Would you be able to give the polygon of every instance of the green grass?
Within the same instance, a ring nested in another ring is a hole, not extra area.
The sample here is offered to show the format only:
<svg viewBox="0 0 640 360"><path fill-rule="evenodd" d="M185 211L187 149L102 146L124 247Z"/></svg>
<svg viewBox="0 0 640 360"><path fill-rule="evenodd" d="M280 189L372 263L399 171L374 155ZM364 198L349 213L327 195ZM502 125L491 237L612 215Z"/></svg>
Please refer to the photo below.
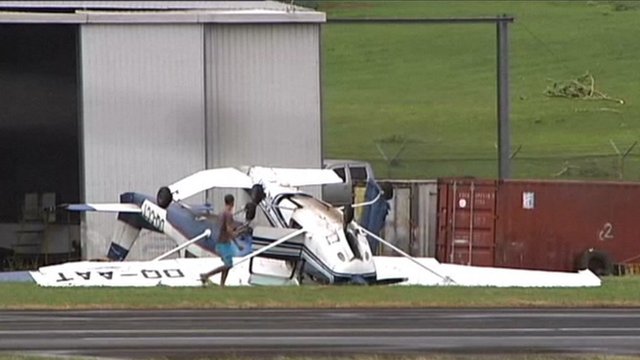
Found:
<svg viewBox="0 0 640 360"><path fill-rule="evenodd" d="M325 27L325 148L327 157L370 160L381 177L414 178L465 175L492 177L496 175L496 31L494 25L334 25ZM514 15L517 19L510 27L511 53L512 145L521 148L514 162L514 177L548 178L568 167L559 177L606 179L618 178L619 173L611 140L624 149L640 139L639 72L636 65L640 52L637 24L640 20L640 3L613 1L377 1L364 2L328 1L316 2L329 18L348 17L433 17ZM595 77L596 89L626 101L623 105L614 102L546 97L544 92L550 81L574 79L587 71ZM624 179L640 180L640 145L631 154L625 165ZM383 141L382 150L387 154L394 155L406 139L404 149L393 166L382 157L375 144L376 140Z"/></svg>
<svg viewBox="0 0 640 360"><path fill-rule="evenodd" d="M606 278L600 288L561 288L539 289L511 288L419 287L390 286L372 287L335 286L271 287L183 288L40 288L33 284L0 284L0 309L102 309L147 308L151 309L168 308L176 309L191 308L280 308L284 307L305 308L396 307L578 307L640 307L640 277Z"/></svg>

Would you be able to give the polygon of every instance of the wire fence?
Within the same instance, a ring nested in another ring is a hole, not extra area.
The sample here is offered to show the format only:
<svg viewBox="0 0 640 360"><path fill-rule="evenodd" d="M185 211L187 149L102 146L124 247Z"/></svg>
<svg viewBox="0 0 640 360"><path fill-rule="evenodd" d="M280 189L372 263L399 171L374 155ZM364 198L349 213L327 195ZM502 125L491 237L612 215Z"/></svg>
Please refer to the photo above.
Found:
<svg viewBox="0 0 640 360"><path fill-rule="evenodd" d="M529 151L524 146L514 149L511 160L511 178L628 181L640 181L640 153L633 144L621 150L612 142L609 152L602 151L602 146L598 150L561 148L554 151L553 147L545 150ZM497 151L457 152L453 150L449 152L438 149L437 154L426 144L413 144L404 151L397 152L391 156L379 153L357 158L371 163L378 177L392 179L431 179L443 177L461 177L494 178L498 177L498 164ZM356 156L344 155L339 157L352 157Z"/></svg>

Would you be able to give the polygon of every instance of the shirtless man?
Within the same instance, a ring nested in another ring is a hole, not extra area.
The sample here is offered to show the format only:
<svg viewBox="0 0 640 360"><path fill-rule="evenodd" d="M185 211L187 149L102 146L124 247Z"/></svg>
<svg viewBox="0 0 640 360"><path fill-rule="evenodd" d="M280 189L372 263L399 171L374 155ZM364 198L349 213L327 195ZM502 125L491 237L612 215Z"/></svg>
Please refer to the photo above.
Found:
<svg viewBox="0 0 640 360"><path fill-rule="evenodd" d="M219 273L221 273L221 280L220 285L224 286L230 269L233 264L233 257L235 254L235 246L233 243L234 238L239 235L239 231L235 227L233 218L234 198L232 194L228 194L224 197L225 207L220 217L221 222L220 233L215 248L216 253L218 254L223 261L223 265L208 272L200 275L200 279L204 287L210 277Z"/></svg>

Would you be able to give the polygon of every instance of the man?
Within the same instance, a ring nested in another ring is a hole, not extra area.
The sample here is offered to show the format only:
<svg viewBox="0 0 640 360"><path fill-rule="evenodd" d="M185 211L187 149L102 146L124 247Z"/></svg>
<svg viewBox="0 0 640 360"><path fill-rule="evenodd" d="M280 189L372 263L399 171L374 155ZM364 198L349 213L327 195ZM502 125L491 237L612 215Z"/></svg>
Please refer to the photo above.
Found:
<svg viewBox="0 0 640 360"><path fill-rule="evenodd" d="M221 273L221 280L220 285L224 287L228 274L228 273L233 264L233 257L236 251L233 241L240 233L239 229L236 229L233 217L234 203L234 198L232 194L227 194L224 199L225 205L224 210L220 217L220 233L215 248L216 253L218 254L223 261L223 265L199 276L204 287L209 278L214 275Z"/></svg>

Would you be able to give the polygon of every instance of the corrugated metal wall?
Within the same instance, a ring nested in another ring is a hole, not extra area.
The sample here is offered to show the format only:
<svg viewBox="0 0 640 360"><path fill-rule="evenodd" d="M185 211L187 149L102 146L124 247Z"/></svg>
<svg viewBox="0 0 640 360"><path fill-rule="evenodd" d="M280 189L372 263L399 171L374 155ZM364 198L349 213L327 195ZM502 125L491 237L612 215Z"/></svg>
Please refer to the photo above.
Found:
<svg viewBox="0 0 640 360"><path fill-rule="evenodd" d="M550 180L509 180L497 183L497 206L496 210L495 255L496 266L563 271L572 271L588 265L598 275L613 271L613 263L640 263L640 228L637 223L640 210L640 185L636 183Z"/></svg>
<svg viewBox="0 0 640 360"><path fill-rule="evenodd" d="M410 187L403 186L402 184L394 184L394 197L389 201L390 209L385 222L385 226L383 230L384 238L401 249L411 254L412 246L411 247L412 237L412 229L413 227L411 215L411 205L412 199ZM395 251L390 248L382 245L380 248L382 255L398 255Z"/></svg>
<svg viewBox="0 0 640 360"><path fill-rule="evenodd" d="M114 25L82 25L81 30L81 85L83 102L81 138L83 200L94 202L117 202L120 192L133 190L154 195L159 186L173 182L186 174L205 168L203 50L203 25L133 25L119 24ZM83 224L83 258L105 257L113 226L116 220L115 214L88 214ZM132 248L131 258L149 259L171 245L168 241L145 235Z"/></svg>
<svg viewBox="0 0 640 360"><path fill-rule="evenodd" d="M483 266L491 266L552 271L574 271L588 267L597 275L605 275L617 271L633 270L633 267L615 267L616 263L638 263L640 259L640 228L637 223L640 210L640 184L628 182L548 180L493 180L462 178L440 179L438 189L439 209L437 248L437 259L442 262Z"/></svg>
<svg viewBox="0 0 640 360"><path fill-rule="evenodd" d="M437 210L437 182L430 180L420 181L384 180L394 187L394 196L389 202L390 210L385 222L383 233L384 238L413 256L424 257L434 257L436 250ZM388 255L398 255L388 247L381 246L381 254Z"/></svg>
<svg viewBox="0 0 640 360"><path fill-rule="evenodd" d="M206 62L207 161L209 167L245 164L293 167L321 167L321 140L320 75L319 24L276 24L264 25L238 24L234 25L207 24L204 31ZM210 196L215 207L220 201L222 192L216 191Z"/></svg>

